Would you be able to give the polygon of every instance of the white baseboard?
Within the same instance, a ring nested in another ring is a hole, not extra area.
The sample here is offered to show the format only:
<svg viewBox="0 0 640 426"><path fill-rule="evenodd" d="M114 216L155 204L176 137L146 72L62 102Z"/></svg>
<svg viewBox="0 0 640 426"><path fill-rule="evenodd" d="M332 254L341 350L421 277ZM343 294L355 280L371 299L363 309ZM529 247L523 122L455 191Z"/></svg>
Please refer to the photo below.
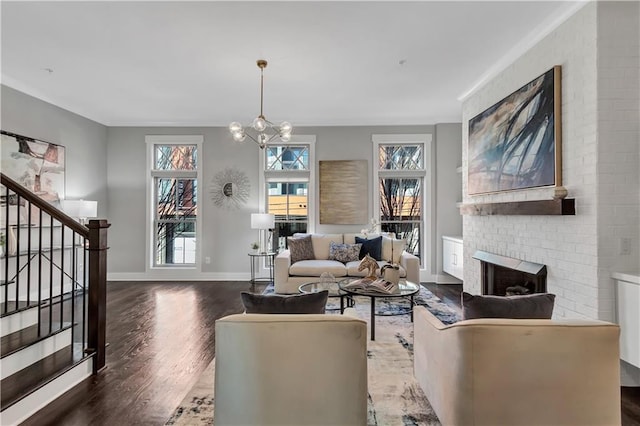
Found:
<svg viewBox="0 0 640 426"><path fill-rule="evenodd" d="M621 386L640 387L640 368L634 366L622 360L620 362Z"/></svg>
<svg viewBox="0 0 640 426"><path fill-rule="evenodd" d="M53 380L21 400L0 413L0 425L16 425L22 422L53 401L70 389L92 374L93 361L93 357L90 357L59 377Z"/></svg>
<svg viewBox="0 0 640 426"><path fill-rule="evenodd" d="M185 270L155 270L148 272L130 272L124 273L112 272L107 274L107 281L250 281L250 274L246 272L235 273L233 272L220 273L202 272L196 272ZM454 277L444 274L433 275L424 270L420 270L420 282L434 282L440 284L461 284L462 282Z"/></svg>
<svg viewBox="0 0 640 426"><path fill-rule="evenodd" d="M437 274L435 282L438 284L462 284L462 281L450 275L446 274Z"/></svg>

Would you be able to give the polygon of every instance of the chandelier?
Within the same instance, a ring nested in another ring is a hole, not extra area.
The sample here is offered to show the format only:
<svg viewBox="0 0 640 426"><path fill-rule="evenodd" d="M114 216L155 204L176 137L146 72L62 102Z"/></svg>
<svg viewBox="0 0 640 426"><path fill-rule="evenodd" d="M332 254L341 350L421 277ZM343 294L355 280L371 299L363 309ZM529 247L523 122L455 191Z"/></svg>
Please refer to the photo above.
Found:
<svg viewBox="0 0 640 426"><path fill-rule="evenodd" d="M232 122L229 126L229 130L235 142L243 142L247 136L256 143L262 150L271 141L277 137L279 137L281 141L286 142L290 140L293 129L291 123L284 121L278 125L276 125L266 119L263 113L263 72L267 65L267 61L262 59L258 59L257 64L261 71L260 84L260 114L253 121L250 126L244 127L238 122ZM250 130L256 133L253 136L250 132Z"/></svg>

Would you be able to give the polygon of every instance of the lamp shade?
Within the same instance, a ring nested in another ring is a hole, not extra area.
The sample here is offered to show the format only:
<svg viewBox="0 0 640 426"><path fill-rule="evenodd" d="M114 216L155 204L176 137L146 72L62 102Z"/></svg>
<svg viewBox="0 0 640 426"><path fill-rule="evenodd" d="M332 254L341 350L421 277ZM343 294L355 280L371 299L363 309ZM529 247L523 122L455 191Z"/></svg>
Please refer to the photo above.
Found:
<svg viewBox="0 0 640 426"><path fill-rule="evenodd" d="M251 214L251 229L271 229L275 227L275 215L272 214L262 213Z"/></svg>
<svg viewBox="0 0 640 426"><path fill-rule="evenodd" d="M79 200L63 200L62 205L63 211L68 215L75 218L80 218L97 217L97 201Z"/></svg>

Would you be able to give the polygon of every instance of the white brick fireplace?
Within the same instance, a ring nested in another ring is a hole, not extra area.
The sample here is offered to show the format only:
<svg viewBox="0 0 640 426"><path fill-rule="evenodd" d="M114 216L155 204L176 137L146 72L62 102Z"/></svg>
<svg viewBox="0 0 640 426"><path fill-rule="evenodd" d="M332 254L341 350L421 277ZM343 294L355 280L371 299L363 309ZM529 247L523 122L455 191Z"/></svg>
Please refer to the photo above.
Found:
<svg viewBox="0 0 640 426"><path fill-rule="evenodd" d="M568 198L576 198L576 216L463 216L464 257L464 291L480 294L480 262L471 256L478 250L547 265L547 291L556 294L554 317L565 317L615 320L615 294L611 272L636 268L640 262L638 243L640 239L639 140L639 47L638 21L640 6L637 2L604 2L587 4L497 76L463 101L463 203L486 203L551 199L553 191L549 188L476 196L466 196L468 120L557 64L562 66L562 120L563 182L569 193ZM628 254L620 254L623 245L629 243Z"/></svg>

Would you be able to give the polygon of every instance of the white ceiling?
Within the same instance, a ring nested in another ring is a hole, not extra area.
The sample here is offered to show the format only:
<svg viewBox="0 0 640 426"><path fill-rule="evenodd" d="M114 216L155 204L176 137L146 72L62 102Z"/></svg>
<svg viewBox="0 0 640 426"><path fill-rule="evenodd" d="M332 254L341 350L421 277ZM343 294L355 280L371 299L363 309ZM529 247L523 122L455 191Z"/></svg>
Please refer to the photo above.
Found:
<svg viewBox="0 0 640 426"><path fill-rule="evenodd" d="M224 126L235 120L247 123L259 113L259 70L254 62L261 57L270 61L265 71L264 116L275 122L287 119L295 125L406 125L461 121L461 98L509 62L580 7L582 2L486 2L482 1L428 2L25 2L1 2L2 83L109 126Z"/></svg>

